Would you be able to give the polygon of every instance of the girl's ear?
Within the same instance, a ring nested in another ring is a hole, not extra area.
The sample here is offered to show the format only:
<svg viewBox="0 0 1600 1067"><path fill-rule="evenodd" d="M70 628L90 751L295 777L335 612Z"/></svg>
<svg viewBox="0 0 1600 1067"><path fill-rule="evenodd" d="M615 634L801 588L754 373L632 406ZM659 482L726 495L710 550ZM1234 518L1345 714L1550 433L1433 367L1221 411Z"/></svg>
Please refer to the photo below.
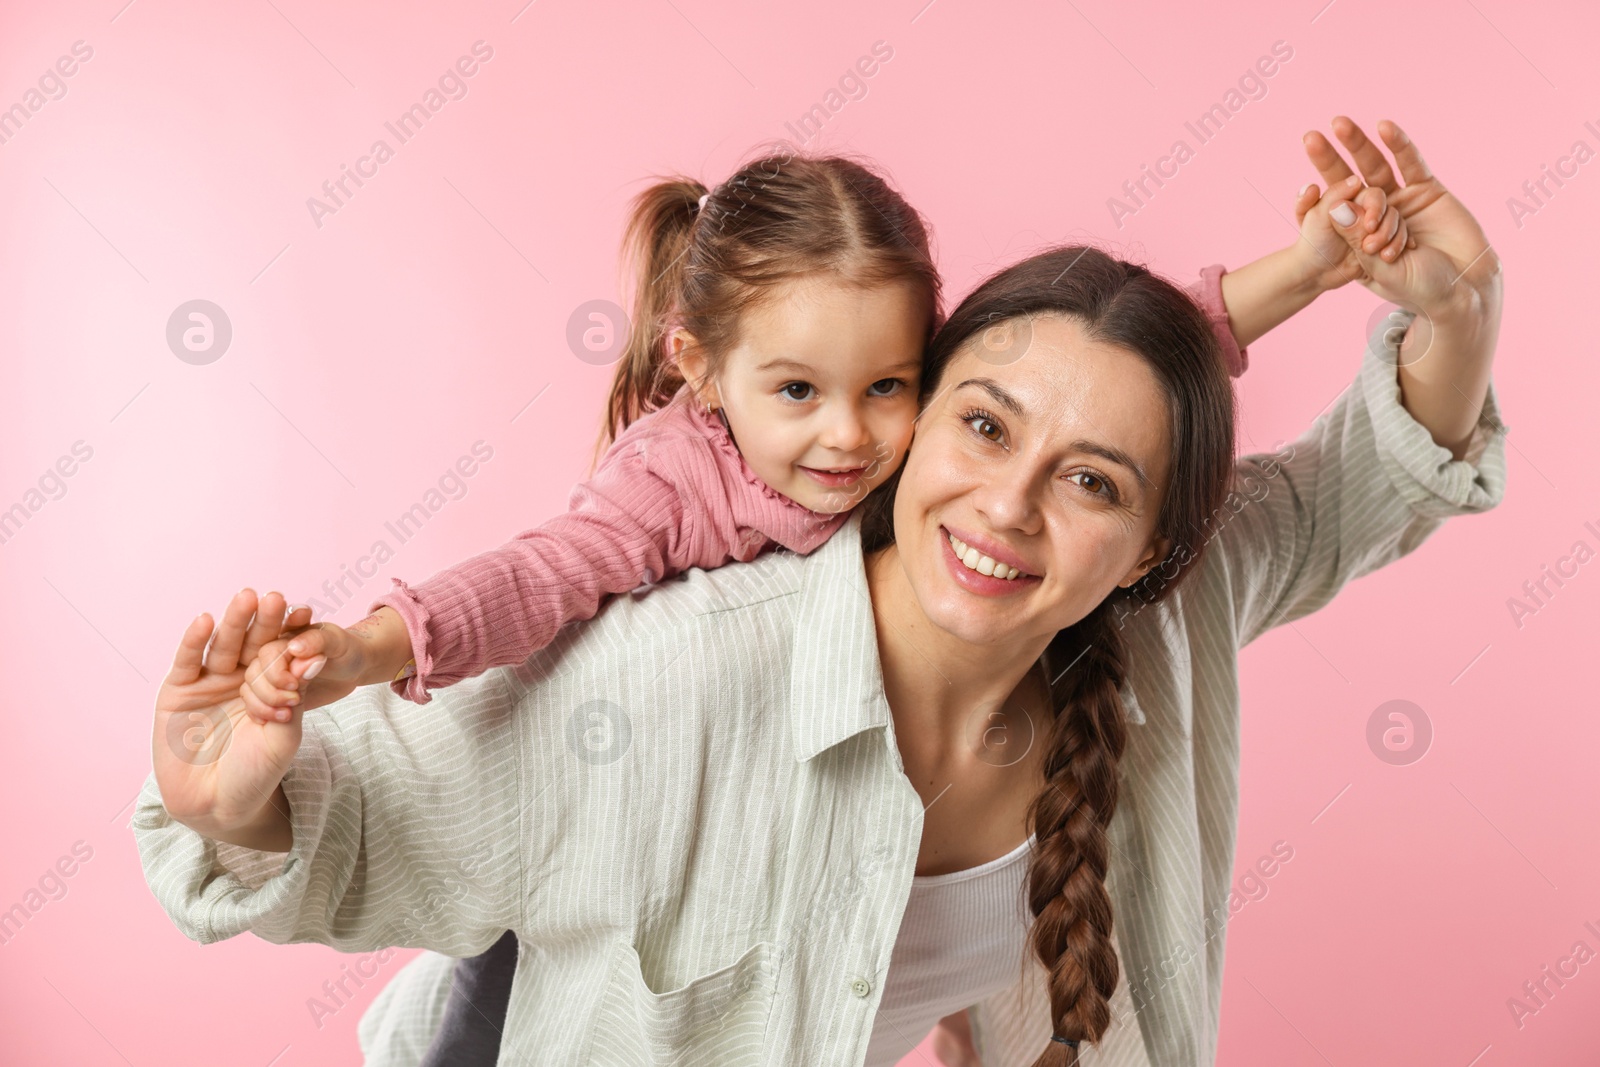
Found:
<svg viewBox="0 0 1600 1067"><path fill-rule="evenodd" d="M689 332L681 327L673 327L665 337L666 359L677 367L684 380L690 384L698 400L710 411L721 406L720 395L715 380L707 380L708 365L704 352Z"/></svg>

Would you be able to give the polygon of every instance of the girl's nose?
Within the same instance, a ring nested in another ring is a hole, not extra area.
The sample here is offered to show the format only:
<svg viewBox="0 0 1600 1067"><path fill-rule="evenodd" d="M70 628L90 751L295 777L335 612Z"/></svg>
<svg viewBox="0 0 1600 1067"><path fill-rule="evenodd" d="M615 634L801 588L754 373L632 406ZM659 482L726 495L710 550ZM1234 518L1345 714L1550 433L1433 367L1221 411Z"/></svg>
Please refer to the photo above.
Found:
<svg viewBox="0 0 1600 1067"><path fill-rule="evenodd" d="M869 435L865 423L851 406L833 413L829 417L822 432L819 436L819 443L826 447L840 451L854 451L865 447L869 442Z"/></svg>

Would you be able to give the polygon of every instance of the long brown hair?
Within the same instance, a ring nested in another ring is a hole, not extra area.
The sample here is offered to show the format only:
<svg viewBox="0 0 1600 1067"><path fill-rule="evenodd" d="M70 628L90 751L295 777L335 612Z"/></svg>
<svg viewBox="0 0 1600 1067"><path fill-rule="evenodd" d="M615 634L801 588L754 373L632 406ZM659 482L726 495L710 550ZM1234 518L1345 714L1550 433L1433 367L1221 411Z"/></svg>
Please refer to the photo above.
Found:
<svg viewBox="0 0 1600 1067"><path fill-rule="evenodd" d="M671 328L683 327L707 358L708 375L716 375L727 352L737 343L741 317L775 284L820 271L845 284L867 286L905 281L926 296L928 338L939 323L941 282L931 254L929 230L918 212L871 166L841 156L807 157L782 148L747 164L713 190L686 176L661 179L634 198L624 240L624 256L632 275L631 319L626 344L615 373L599 449L644 413L663 407L684 383L675 363L665 358L664 342Z"/></svg>
<svg viewBox="0 0 1600 1067"><path fill-rule="evenodd" d="M1117 766L1127 741L1120 695L1127 668L1122 622L1129 612L1169 596L1202 557L1209 541L1204 524L1224 502L1233 478L1235 411L1230 377L1207 317L1182 290L1141 267L1089 247L1064 245L1034 256L990 277L961 303L935 337L925 367L921 393L924 405L936 394L945 366L973 337L1008 320L1052 314L1074 317L1092 338L1134 352L1152 368L1167 398L1171 473L1155 530L1174 546L1162 563L1128 588L1118 587L1085 618L1054 636L1043 656L1053 715L1043 767L1046 784L1028 809L1035 843L1027 884L1032 948L1047 972L1050 1009L1056 1035L1089 1043L1098 1042L1111 1022L1109 1000L1119 980L1119 964L1111 942L1112 904L1104 883L1110 858L1106 829L1116 808L1118 789ZM902 469L862 503L863 549L874 552L893 542L892 509ZM1067 1046L1054 1042L1041 1052L1033 1067L1053 1067L1077 1062Z"/></svg>

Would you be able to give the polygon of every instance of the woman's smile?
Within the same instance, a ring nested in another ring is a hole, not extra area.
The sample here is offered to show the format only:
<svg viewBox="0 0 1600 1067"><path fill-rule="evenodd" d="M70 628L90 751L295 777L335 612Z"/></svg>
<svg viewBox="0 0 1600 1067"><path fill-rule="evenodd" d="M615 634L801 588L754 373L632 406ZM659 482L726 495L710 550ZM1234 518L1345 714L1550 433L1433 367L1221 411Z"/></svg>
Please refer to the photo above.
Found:
<svg viewBox="0 0 1600 1067"><path fill-rule="evenodd" d="M1038 576L1025 572L1020 565L1021 561L996 546L985 544L993 555L966 541L945 527L940 526L939 553L958 584L969 591L986 596L1011 596L1042 580Z"/></svg>

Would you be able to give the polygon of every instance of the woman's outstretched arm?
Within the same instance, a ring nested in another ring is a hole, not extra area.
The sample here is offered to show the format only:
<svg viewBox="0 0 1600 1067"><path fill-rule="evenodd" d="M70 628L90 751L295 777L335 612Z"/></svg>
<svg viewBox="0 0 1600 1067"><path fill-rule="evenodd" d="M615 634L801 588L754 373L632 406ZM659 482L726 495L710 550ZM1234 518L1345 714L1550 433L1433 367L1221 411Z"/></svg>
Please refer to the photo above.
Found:
<svg viewBox="0 0 1600 1067"><path fill-rule="evenodd" d="M1268 630L1320 609L1348 582L1414 551L1447 518L1494 508L1505 494L1504 433L1489 375L1499 311L1499 267L1480 277L1481 229L1460 204L1435 192L1432 199L1408 205L1417 244L1393 262L1368 262L1369 286L1405 308L1370 332L1355 381L1303 435L1277 453L1247 455L1238 459L1235 491L1198 538L1210 544L1209 580L1222 581L1238 647ZM1432 348L1414 361L1408 377L1404 344L1415 346L1421 335L1412 327L1421 310L1433 318ZM1375 149L1355 154L1368 180L1388 181ZM1359 215L1335 208L1332 216L1346 226L1353 246L1361 243ZM1465 434L1452 424L1471 401ZM1403 173L1416 174L1421 159L1402 158ZM1453 279L1472 290L1465 299L1450 293ZM1348 179L1326 164L1324 175L1337 184ZM1409 186L1390 195L1391 202L1405 196ZM1427 178L1413 183L1427 192Z"/></svg>

